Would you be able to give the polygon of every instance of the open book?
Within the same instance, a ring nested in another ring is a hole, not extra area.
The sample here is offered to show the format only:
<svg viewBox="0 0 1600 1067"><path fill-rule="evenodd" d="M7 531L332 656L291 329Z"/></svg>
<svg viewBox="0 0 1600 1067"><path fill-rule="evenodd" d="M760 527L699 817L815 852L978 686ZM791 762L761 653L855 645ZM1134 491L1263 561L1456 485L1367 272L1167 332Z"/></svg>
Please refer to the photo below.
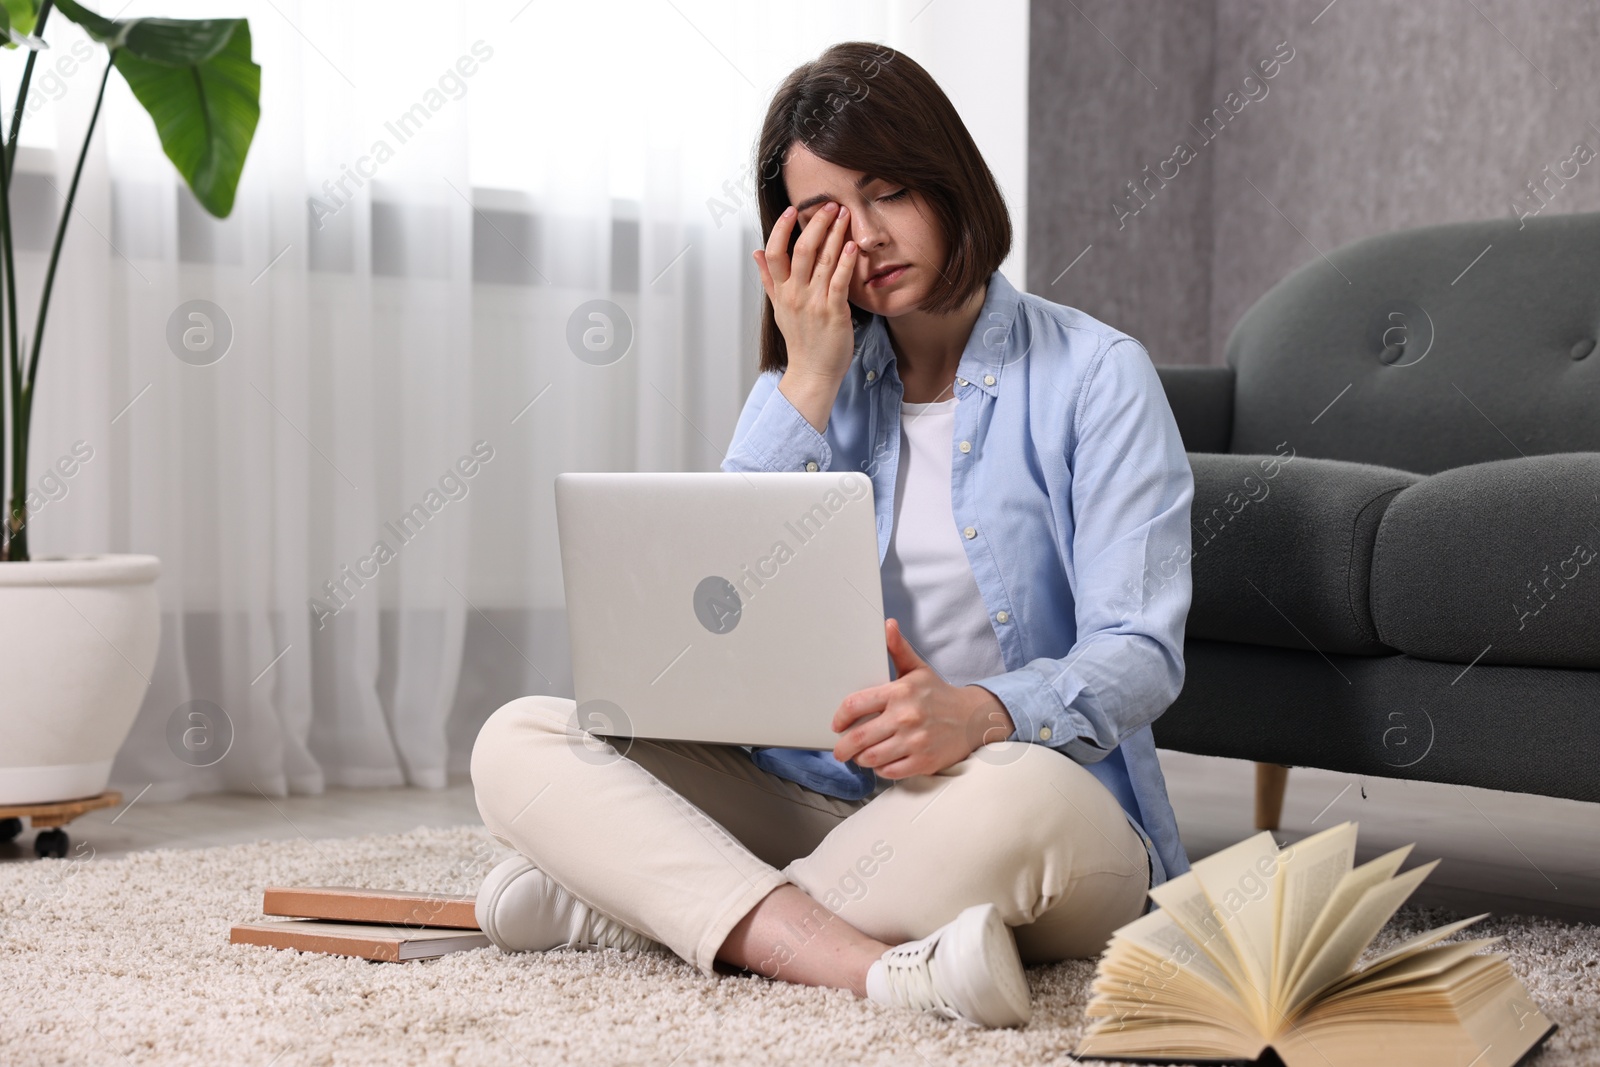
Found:
<svg viewBox="0 0 1600 1067"><path fill-rule="evenodd" d="M1443 942L1487 913L1420 934L1358 965L1365 949L1438 860L1395 876L1411 845L1354 867L1356 823L1347 822L1280 850L1266 831L1194 864L1189 872L1150 890L1159 908L1116 931L1099 962L1087 1011L1092 1026L1073 1054L1106 1059L1200 1062L1256 1060L1269 1046L1287 1067L1340 1067L1403 1062L1410 1067L1511 1067L1554 1030L1512 971L1503 953L1479 952L1500 938Z"/></svg>

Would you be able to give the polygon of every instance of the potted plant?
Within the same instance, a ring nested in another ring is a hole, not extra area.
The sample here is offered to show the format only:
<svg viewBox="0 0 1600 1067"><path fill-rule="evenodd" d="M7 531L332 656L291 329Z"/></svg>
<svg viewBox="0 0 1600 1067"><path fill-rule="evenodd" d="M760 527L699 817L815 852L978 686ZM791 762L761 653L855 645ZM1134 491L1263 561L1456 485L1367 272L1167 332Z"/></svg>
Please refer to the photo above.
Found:
<svg viewBox="0 0 1600 1067"><path fill-rule="evenodd" d="M148 686L159 643L160 614L155 585L161 567L156 556L113 554L32 560L29 554L29 431L42 339L65 234L112 68L116 69L153 120L164 150L200 203L215 217L228 216L259 115L260 68L252 61L248 20L109 19L72 0L0 0L0 38L7 48L29 49L0 155L0 395L0 498L5 501L0 533L0 680L4 744L0 746L0 804L36 804L96 795L105 789L114 756L134 721ZM10 192L20 127L34 66L52 13L76 24L108 51L97 98L66 194L32 322L22 321L18 302Z"/></svg>

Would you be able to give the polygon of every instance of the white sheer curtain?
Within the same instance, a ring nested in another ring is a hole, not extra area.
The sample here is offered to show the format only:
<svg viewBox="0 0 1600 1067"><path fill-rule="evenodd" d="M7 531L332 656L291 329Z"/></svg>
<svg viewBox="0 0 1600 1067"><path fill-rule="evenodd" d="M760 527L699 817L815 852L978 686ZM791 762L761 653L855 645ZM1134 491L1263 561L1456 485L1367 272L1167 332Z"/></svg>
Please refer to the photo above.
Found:
<svg viewBox="0 0 1600 1067"><path fill-rule="evenodd" d="M560 470L716 470L754 372L759 285L748 254L758 241L749 175L753 141L771 92L791 68L836 40L872 39L906 50L942 80L974 79L955 51L980 8L963 0L883 4L654 1L554 5L545 0L460 3L133 0L118 17L247 15L262 76L262 117L231 217L217 222L199 210L162 155L152 127L114 72L69 232L42 359L31 465L36 471L85 441L94 454L33 521L34 553L149 552L162 558L163 647L139 718L115 765L113 783L157 800L206 791L317 792L327 786L439 785L462 770L479 722L500 703L526 692L571 693L552 483ZM52 58L90 54L89 62L34 84L16 187L24 292L34 292L105 58L56 15L46 31ZM169 719L195 700L220 709L235 737L226 756L203 768L177 758L166 740ZM197 299L222 309L213 348L178 358L168 328ZM998 48L1026 69L1026 5L1017 2ZM579 330L610 321L614 350L596 353L568 344L575 317ZM10 109L18 56L0 63ZM597 299L621 310L586 317Z"/></svg>

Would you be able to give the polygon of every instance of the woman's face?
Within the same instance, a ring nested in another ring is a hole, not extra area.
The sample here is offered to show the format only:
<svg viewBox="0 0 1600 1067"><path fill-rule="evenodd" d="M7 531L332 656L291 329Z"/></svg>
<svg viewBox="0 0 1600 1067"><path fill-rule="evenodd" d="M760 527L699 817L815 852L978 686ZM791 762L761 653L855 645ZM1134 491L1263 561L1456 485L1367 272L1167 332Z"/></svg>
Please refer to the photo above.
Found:
<svg viewBox="0 0 1600 1067"><path fill-rule="evenodd" d="M798 208L799 233L830 200L849 209L847 238L855 241L859 250L849 290L849 301L867 311L891 318L915 310L932 292L949 254L941 227L921 194L902 185L826 162L797 142L791 148L781 171L790 202ZM896 271L884 274L886 268L903 268Z"/></svg>

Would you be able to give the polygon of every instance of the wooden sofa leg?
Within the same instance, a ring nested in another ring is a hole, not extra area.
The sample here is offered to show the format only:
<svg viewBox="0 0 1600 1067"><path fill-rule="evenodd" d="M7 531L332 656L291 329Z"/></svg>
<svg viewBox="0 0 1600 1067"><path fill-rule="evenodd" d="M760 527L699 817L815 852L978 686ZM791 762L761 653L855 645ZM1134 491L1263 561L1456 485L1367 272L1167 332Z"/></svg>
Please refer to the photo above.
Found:
<svg viewBox="0 0 1600 1067"><path fill-rule="evenodd" d="M1278 830L1289 771L1289 766L1257 762L1255 766L1256 777L1255 786L1255 825L1258 830Z"/></svg>

